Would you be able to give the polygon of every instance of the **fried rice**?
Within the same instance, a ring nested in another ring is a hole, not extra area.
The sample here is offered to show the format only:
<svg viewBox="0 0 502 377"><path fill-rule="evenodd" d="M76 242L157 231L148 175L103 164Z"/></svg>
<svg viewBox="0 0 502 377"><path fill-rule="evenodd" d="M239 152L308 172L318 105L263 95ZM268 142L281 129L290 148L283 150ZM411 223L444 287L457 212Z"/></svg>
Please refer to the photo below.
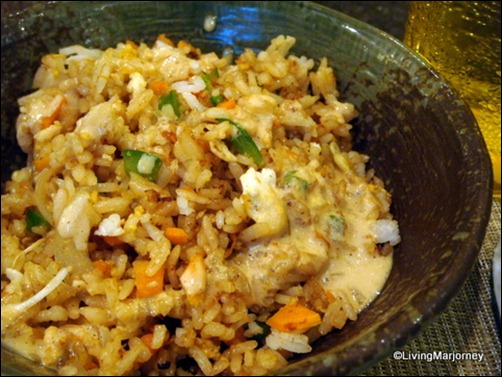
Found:
<svg viewBox="0 0 502 377"><path fill-rule="evenodd" d="M296 38L278 35L263 52L247 49L239 56L205 53L185 40L175 43L161 34L152 45L127 41L105 51L76 45L45 56L34 78L34 91L18 100L20 111L16 126L18 143L28 156L27 166L14 172L2 196L2 344L62 375L263 375L285 366L293 354L309 354L316 339L353 321L381 291L392 265L393 247L400 242L399 228L390 211L391 196L373 170L366 167L369 157L352 149L351 122L358 114L353 104L340 101L335 75L326 58L318 60L291 54Z"/></svg>

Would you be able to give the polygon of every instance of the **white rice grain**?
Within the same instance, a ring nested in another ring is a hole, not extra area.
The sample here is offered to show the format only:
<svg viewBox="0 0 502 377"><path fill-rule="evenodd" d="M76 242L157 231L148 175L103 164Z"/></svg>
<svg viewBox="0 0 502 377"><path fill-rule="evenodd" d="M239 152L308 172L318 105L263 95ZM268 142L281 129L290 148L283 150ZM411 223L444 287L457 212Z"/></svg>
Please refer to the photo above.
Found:
<svg viewBox="0 0 502 377"><path fill-rule="evenodd" d="M266 338L266 342L267 346L274 350L278 350L281 349L295 353L309 353L312 349L308 342L308 338L305 334L287 333L272 329L270 334Z"/></svg>
<svg viewBox="0 0 502 377"><path fill-rule="evenodd" d="M374 223L373 228L373 233L375 237L377 243L385 243L389 242L393 246L397 245L401 241L398 224L396 220L381 219L383 220L378 220Z"/></svg>

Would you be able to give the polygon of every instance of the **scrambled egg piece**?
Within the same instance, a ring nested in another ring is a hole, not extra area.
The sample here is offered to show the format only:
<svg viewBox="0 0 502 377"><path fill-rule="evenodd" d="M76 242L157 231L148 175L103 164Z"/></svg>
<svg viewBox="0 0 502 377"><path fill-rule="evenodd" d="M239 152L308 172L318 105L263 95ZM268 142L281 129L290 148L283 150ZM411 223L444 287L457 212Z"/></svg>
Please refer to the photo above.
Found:
<svg viewBox="0 0 502 377"><path fill-rule="evenodd" d="M241 199L243 200L249 216L256 222L241 233L242 240L247 241L251 241L259 238L276 235L285 230L288 224L288 220L285 205L282 200L280 192L276 186L276 177L275 172L271 169L266 168L259 172L252 168L240 177L243 188L243 192Z"/></svg>

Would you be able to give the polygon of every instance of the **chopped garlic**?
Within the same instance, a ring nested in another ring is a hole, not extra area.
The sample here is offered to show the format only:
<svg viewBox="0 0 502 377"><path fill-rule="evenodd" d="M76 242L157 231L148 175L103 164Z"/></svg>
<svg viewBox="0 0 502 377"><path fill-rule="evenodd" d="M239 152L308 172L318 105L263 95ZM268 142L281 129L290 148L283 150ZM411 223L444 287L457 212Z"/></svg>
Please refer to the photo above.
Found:
<svg viewBox="0 0 502 377"><path fill-rule="evenodd" d="M119 215L115 213L106 218L102 220L94 234L100 236L119 236L125 233L124 229L121 226L121 219Z"/></svg>

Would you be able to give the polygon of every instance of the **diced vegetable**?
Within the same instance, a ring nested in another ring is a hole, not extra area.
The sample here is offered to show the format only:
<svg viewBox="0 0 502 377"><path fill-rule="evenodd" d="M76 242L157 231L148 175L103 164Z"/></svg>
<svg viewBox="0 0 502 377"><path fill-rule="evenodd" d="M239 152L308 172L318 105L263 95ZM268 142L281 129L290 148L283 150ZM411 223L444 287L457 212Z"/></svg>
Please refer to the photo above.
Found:
<svg viewBox="0 0 502 377"><path fill-rule="evenodd" d="M156 80L152 80L151 82L150 80L149 87L151 88L155 95L160 96L164 94L167 90L167 83L164 81Z"/></svg>
<svg viewBox="0 0 502 377"><path fill-rule="evenodd" d="M122 240L115 236L102 236L103 240L109 245L111 246L115 246L120 245L124 243Z"/></svg>
<svg viewBox="0 0 502 377"><path fill-rule="evenodd" d="M156 181L160 170L162 166L162 160L157 156L146 152L135 150L123 150L124 163L124 167L127 174L130 174L131 172L139 174L144 177L154 182Z"/></svg>
<svg viewBox="0 0 502 377"><path fill-rule="evenodd" d="M40 172L45 169L50 165L50 157L48 156L43 156L34 160L33 163L36 171L39 172Z"/></svg>
<svg viewBox="0 0 502 377"><path fill-rule="evenodd" d="M188 235L183 229L175 227L167 227L165 231L166 237L174 244L184 244L189 241L188 240Z"/></svg>
<svg viewBox="0 0 502 377"><path fill-rule="evenodd" d="M226 121L235 127L236 133L230 141L232 145L238 152L243 154L250 158L254 162L260 167L263 163L263 157L259 149L254 141L247 131L240 125L233 121L225 118L221 118L217 121L222 122Z"/></svg>
<svg viewBox="0 0 502 377"><path fill-rule="evenodd" d="M50 223L45 219L38 209L37 209L33 207L29 207L26 216L26 221L27 229L32 232L37 228L43 228L50 229L51 227Z"/></svg>
<svg viewBox="0 0 502 377"><path fill-rule="evenodd" d="M219 77L219 72L216 67L210 74L204 72L200 75L205 84L206 88L206 89L210 94L210 100L213 105L216 106L222 102L224 101L224 97L220 94L213 94L214 88L212 85L212 82Z"/></svg>
<svg viewBox="0 0 502 377"><path fill-rule="evenodd" d="M105 276L110 276L110 273L112 268L111 264L103 260L96 260L92 262L92 264L95 269L99 270Z"/></svg>
<svg viewBox="0 0 502 377"><path fill-rule="evenodd" d="M206 86L206 90L211 91L213 90L212 82L219 77L219 72L217 68L216 67L213 71L208 74L209 73L202 72L201 76Z"/></svg>
<svg viewBox="0 0 502 377"><path fill-rule="evenodd" d="M296 175L297 171L290 171L285 174L284 179L284 183L287 185L293 184L297 185L304 191L305 191L310 187L311 183L301 178Z"/></svg>
<svg viewBox="0 0 502 377"><path fill-rule="evenodd" d="M256 341L260 342L264 341L266 337L270 334L271 331L270 326L263 322L256 321L255 323L262 329L262 332L252 337L252 340L256 340Z"/></svg>
<svg viewBox="0 0 502 377"><path fill-rule="evenodd" d="M211 103L215 106L219 105L220 103L224 101L224 97L221 95L212 95L210 98Z"/></svg>
<svg viewBox="0 0 502 377"><path fill-rule="evenodd" d="M66 99L65 98L61 96L57 96L52 102L50 106L54 103L56 103L55 107L50 115L41 117L41 128L44 129L48 127L54 123L54 121L58 119L60 115L62 110L66 103Z"/></svg>
<svg viewBox="0 0 502 377"><path fill-rule="evenodd" d="M152 343L153 339L153 335L152 333L148 333L146 334L145 334L140 338L143 343L147 346L151 353L155 353L158 349L153 348Z"/></svg>
<svg viewBox="0 0 502 377"><path fill-rule="evenodd" d="M236 104L235 100L227 100L222 102L221 102L217 104L217 106L218 108L231 109L235 108Z"/></svg>
<svg viewBox="0 0 502 377"><path fill-rule="evenodd" d="M162 111L163 107L166 106L171 106L172 109L176 117L179 118L181 115L181 103L178 95L176 91L172 89L169 93L165 94L162 95L159 100L158 109Z"/></svg>
<svg viewBox="0 0 502 377"><path fill-rule="evenodd" d="M133 267L137 297L141 298L154 296L162 292L164 288L164 281L165 269L161 268L152 276L147 275L146 271L150 261L142 260L138 260L133 263Z"/></svg>
<svg viewBox="0 0 502 377"><path fill-rule="evenodd" d="M343 236L345 232L345 229L346 225L345 220L342 216L335 214L333 215L329 215L329 223L328 225L329 229L329 233L333 239L336 239Z"/></svg>
<svg viewBox="0 0 502 377"><path fill-rule="evenodd" d="M290 332L301 332L318 325L321 323L321 317L318 313L300 304L289 304L291 305L286 305L281 308L273 315L266 322L270 327L279 331Z"/></svg>

